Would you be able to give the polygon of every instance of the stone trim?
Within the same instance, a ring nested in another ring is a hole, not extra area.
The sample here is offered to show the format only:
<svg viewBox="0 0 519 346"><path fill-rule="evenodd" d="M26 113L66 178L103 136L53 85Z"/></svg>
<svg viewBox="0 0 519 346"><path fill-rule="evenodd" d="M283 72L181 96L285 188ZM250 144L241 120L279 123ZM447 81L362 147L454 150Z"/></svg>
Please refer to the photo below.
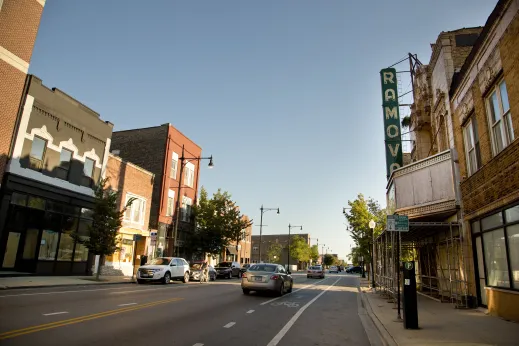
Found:
<svg viewBox="0 0 519 346"><path fill-rule="evenodd" d="M448 201L435 202L431 204L427 205L419 206L414 206L409 208L403 209L397 209L396 212L402 215L406 215L410 217L417 216L422 216L444 212L452 211L454 213L457 209L456 200L446 200Z"/></svg>
<svg viewBox="0 0 519 346"><path fill-rule="evenodd" d="M4 61L8 64L12 66L22 72L26 74L28 73L29 65L29 63L20 58L8 50L1 46L0 47L0 60Z"/></svg>

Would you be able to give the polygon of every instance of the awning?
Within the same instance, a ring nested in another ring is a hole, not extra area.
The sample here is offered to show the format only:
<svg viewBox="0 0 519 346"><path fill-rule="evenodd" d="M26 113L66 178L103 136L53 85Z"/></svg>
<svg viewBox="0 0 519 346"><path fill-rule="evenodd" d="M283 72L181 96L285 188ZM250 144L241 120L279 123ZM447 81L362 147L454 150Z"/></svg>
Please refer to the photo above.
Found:
<svg viewBox="0 0 519 346"><path fill-rule="evenodd" d="M238 250L237 252L236 246L227 246L227 252L228 250L229 254L234 255L238 255Z"/></svg>

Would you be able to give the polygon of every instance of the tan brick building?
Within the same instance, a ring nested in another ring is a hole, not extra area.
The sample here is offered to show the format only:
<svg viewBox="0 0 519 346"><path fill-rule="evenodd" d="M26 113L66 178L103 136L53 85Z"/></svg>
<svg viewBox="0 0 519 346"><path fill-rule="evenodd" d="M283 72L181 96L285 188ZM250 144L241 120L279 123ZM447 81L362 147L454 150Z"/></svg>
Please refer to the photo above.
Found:
<svg viewBox="0 0 519 346"><path fill-rule="evenodd" d="M106 176L109 180L108 185L110 188L119 192L119 203L121 210L130 198L136 198L131 206L126 212L123 218L121 229L119 231L120 235L119 250L112 256L107 257L105 263L104 275L108 274L106 268L110 267L117 274L132 275L132 264L135 258L135 263L138 267L140 263L141 256L145 255L151 258L154 256L155 243L151 242L149 225L149 221L154 179L154 174L134 164L123 160L116 156L109 154L106 170ZM140 239L133 241L136 234Z"/></svg>
<svg viewBox="0 0 519 346"><path fill-rule="evenodd" d="M11 154L15 129L19 115L19 106L25 102L23 98L25 93L27 75L44 5L46 0L2 0L0 5L0 117L2 121L0 128L0 185L6 168L7 161Z"/></svg>
<svg viewBox="0 0 519 346"><path fill-rule="evenodd" d="M242 236L239 242L235 241L230 244L224 251L221 257L222 260L230 261L234 261L238 262L243 265L244 264L251 263L252 236L252 224L247 228L243 230ZM250 218L246 215L242 215L242 220L250 222Z"/></svg>
<svg viewBox="0 0 519 346"><path fill-rule="evenodd" d="M456 145L459 149L459 160L461 179L461 191L465 225L473 252L471 276L476 278L473 288L480 304L487 307L491 314L519 322L519 111L519 0L500 0L489 17L480 36L460 71L454 77L450 92Z"/></svg>

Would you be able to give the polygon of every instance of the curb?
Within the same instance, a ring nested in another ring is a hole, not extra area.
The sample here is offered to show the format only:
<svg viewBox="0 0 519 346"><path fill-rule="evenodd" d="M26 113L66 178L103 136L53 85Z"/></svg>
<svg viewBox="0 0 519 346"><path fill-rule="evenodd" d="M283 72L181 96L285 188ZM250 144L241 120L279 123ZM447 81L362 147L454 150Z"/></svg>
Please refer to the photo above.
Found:
<svg viewBox="0 0 519 346"><path fill-rule="evenodd" d="M107 282L101 283L87 284L83 283L71 284L64 284L48 285L44 285L22 286L16 286L12 287L0 285L0 289L3 290L14 290L21 289L40 288L44 288L65 287L90 286L103 285L107 285L128 284L132 284L136 283L131 281L129 282Z"/></svg>
<svg viewBox="0 0 519 346"><path fill-rule="evenodd" d="M384 326L373 311L369 299L365 295L366 293L362 291L362 289L358 286L359 293L361 297L361 300L367 314L373 322L378 332L380 338L385 346L398 346L398 344Z"/></svg>

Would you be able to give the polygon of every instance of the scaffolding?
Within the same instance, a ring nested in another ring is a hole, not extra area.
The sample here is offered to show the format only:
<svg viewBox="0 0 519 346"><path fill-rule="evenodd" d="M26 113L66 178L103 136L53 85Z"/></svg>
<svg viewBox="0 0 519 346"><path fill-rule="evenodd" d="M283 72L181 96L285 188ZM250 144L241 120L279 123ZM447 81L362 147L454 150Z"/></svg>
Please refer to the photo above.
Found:
<svg viewBox="0 0 519 346"><path fill-rule="evenodd" d="M375 241L375 259L376 263L375 280L380 293L391 302L396 302L398 288L397 285L398 279L397 275L403 275L399 269L401 261L415 261L417 289L420 294L425 295L441 302L450 302L457 308L469 308L469 291L463 242L463 237L460 224L456 222L410 222L409 232L394 232L384 231ZM398 259L398 243L400 248L400 261Z"/></svg>

